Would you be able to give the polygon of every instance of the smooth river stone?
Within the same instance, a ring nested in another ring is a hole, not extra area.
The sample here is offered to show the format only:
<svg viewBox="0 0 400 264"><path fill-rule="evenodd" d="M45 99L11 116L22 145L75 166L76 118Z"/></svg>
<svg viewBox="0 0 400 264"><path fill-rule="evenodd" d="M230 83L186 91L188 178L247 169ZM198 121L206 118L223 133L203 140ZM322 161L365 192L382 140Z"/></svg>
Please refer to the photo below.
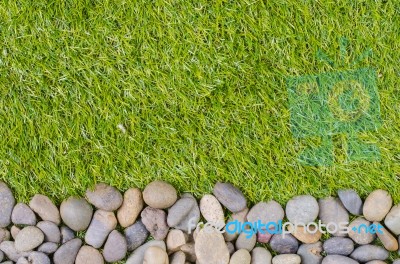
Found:
<svg viewBox="0 0 400 264"><path fill-rule="evenodd" d="M237 250L241 249L245 249L250 252L254 247L255 247L257 238L256 234L249 235L244 232L240 234L236 241L235 245Z"/></svg>
<svg viewBox="0 0 400 264"><path fill-rule="evenodd" d="M168 210L167 222L169 226L187 232L193 231L196 227L200 219L200 210L196 200L193 196L185 194L185 196L180 199L171 207Z"/></svg>
<svg viewBox="0 0 400 264"><path fill-rule="evenodd" d="M82 242L78 237L67 242L61 246L60 247L54 254L53 259L54 264L74 264L79 250L82 244Z"/></svg>
<svg viewBox="0 0 400 264"><path fill-rule="evenodd" d="M137 248L143 244L147 239L149 235L149 233L144 225L141 220L138 220L138 221L124 230L125 237L127 242L128 250L131 251L135 250Z"/></svg>
<svg viewBox="0 0 400 264"><path fill-rule="evenodd" d="M60 214L63 221L68 227L75 231L82 231L87 229L91 221L93 213L93 208L85 199L76 197L71 197L66 200L62 202L60 209Z"/></svg>
<svg viewBox="0 0 400 264"><path fill-rule="evenodd" d="M167 223L167 216L165 212L165 211L147 206L142 212L141 215L141 219L146 228L154 238L156 240L164 240L166 237L168 233L169 229L169 227Z"/></svg>
<svg viewBox="0 0 400 264"><path fill-rule="evenodd" d="M76 259L75 264L103 264L104 262L103 256L101 254L98 250L90 246L86 246L86 245L81 247L76 257Z"/></svg>
<svg viewBox="0 0 400 264"><path fill-rule="evenodd" d="M384 222L386 227L393 233L396 235L400 235L400 205L395 205L397 206L393 206L387 215Z"/></svg>
<svg viewBox="0 0 400 264"><path fill-rule="evenodd" d="M320 210L319 213L319 217L322 223L326 225L331 224L331 225L335 224L338 229L341 224L348 223L349 221L349 214L340 201L341 200L331 197L327 197L329 198L320 199L319 202L319 206ZM333 234L331 235L337 236L341 236L341 237L345 236L345 233L338 230L337 232L333 232Z"/></svg>
<svg viewBox="0 0 400 264"><path fill-rule="evenodd" d="M18 233L18 234L15 239L15 247L17 251L22 252L30 251L42 244L44 240L44 235L42 231L38 228L33 226L28 226L24 228Z"/></svg>
<svg viewBox="0 0 400 264"><path fill-rule="evenodd" d="M214 195L207 194L202 197L200 201L200 211L202 215L207 221L208 222L214 225L223 225L225 224L224 213L223 209L221 205Z"/></svg>
<svg viewBox="0 0 400 264"><path fill-rule="evenodd" d="M323 252L322 246L322 242L318 241L317 243L311 244L301 244L297 252L297 253L301 258L303 264L320 264L322 261L323 257L321 255L322 250Z"/></svg>
<svg viewBox="0 0 400 264"><path fill-rule="evenodd" d="M93 218L86 233L85 238L85 242L89 245L93 246L95 248L100 248L104 243L106 239L110 232L116 228L117 224L117 220L113 212L109 212L101 210L97 210L95 213Z"/></svg>
<svg viewBox="0 0 400 264"><path fill-rule="evenodd" d="M332 237L324 242L323 247L324 251L329 255L345 255L345 256L349 255L353 252L354 248L354 243L351 239L347 238L339 237Z"/></svg>
<svg viewBox="0 0 400 264"><path fill-rule="evenodd" d="M267 249L260 247L255 247L251 252L251 264L271 264L272 262L272 255Z"/></svg>
<svg viewBox="0 0 400 264"><path fill-rule="evenodd" d="M365 245L371 243L376 237L376 235L371 233L372 232L367 232L365 227L370 227L371 223L363 218L359 217L352 221L349 226L349 231L348 236L355 242L360 245Z"/></svg>
<svg viewBox="0 0 400 264"><path fill-rule="evenodd" d="M117 210L121 205L123 201L123 198L120 192L114 187L103 183L95 184L94 190L87 189L86 193L86 197L88 201L98 209L111 212Z"/></svg>
<svg viewBox="0 0 400 264"><path fill-rule="evenodd" d="M322 264L360 264L357 261L345 256L339 255L328 255L323 259Z"/></svg>
<svg viewBox="0 0 400 264"><path fill-rule="evenodd" d="M10 189L5 183L0 181L0 226L1 228L6 227L11 224L11 216L15 203L15 199Z"/></svg>
<svg viewBox="0 0 400 264"><path fill-rule="evenodd" d="M388 251L381 247L373 245L364 245L355 249L350 256L352 258L363 263L366 262L374 260L386 260L389 256L389 255Z"/></svg>
<svg viewBox="0 0 400 264"><path fill-rule="evenodd" d="M245 249L241 249L237 251L231 256L231 258L229 264L250 264L251 262L251 257L250 253L246 250Z"/></svg>
<svg viewBox="0 0 400 264"><path fill-rule="evenodd" d="M144 257L143 264L169 264L169 261L167 253L162 249L158 247L154 246L156 247L149 247L145 252Z"/></svg>
<svg viewBox="0 0 400 264"><path fill-rule="evenodd" d="M166 241L167 249L168 253L179 251L180 247L187 243L187 239L188 240L187 234L183 233L183 231L176 229L172 229L174 230L170 230L167 236Z"/></svg>
<svg viewBox="0 0 400 264"><path fill-rule="evenodd" d="M106 262L117 262L125 258L127 251L127 243L125 237L120 233L116 230L113 230L109 235L105 244L103 251L103 255Z"/></svg>
<svg viewBox="0 0 400 264"><path fill-rule="evenodd" d="M37 226L43 233L45 237L44 241L47 242L60 243L61 239L61 235L60 230L56 224L50 221L40 221L37 225Z"/></svg>
<svg viewBox="0 0 400 264"><path fill-rule="evenodd" d="M129 257L125 264L143 264L144 258L145 253L148 248L153 247L158 247L165 251L166 250L166 246L164 241L153 240L146 243L135 250Z"/></svg>
<svg viewBox="0 0 400 264"><path fill-rule="evenodd" d="M134 223L142 210L144 206L144 202L143 200L141 191L137 188L132 188L128 190L124 193L124 197L122 205L118 210L117 214L117 218L120 225L124 228L134 224Z"/></svg>
<svg viewBox="0 0 400 264"><path fill-rule="evenodd" d="M245 197L241 191L230 183L223 183L219 182L214 186L213 193L214 195L222 205L223 205L230 211L234 213L239 212L245 209L247 205L247 202Z"/></svg>
<svg viewBox="0 0 400 264"><path fill-rule="evenodd" d="M170 207L176 202L177 198L177 193L175 188L170 184L166 182L162 181L153 181L144 188L143 195L144 202L148 205L153 208L160 209L165 209Z"/></svg>
<svg viewBox="0 0 400 264"><path fill-rule="evenodd" d="M392 198L388 192L384 190L376 190L370 194L366 199L364 203L363 210L363 214L365 218L369 221L373 222L375 221L379 222L383 220L390 210L392 206L393 201Z"/></svg>
<svg viewBox="0 0 400 264"><path fill-rule="evenodd" d="M170 264L185 264L186 262L186 256L184 252L180 251L176 252L171 255L170 256Z"/></svg>
<svg viewBox="0 0 400 264"><path fill-rule="evenodd" d="M363 205L362 201L360 197L355 191L350 189L351 190L340 190L338 191L338 195L341 201L344 206L351 214L356 215L362 215L362 209Z"/></svg>
<svg viewBox="0 0 400 264"><path fill-rule="evenodd" d="M37 214L38 214L41 219L45 221L51 221L58 225L60 224L61 220L60 214L58 209L54 204L47 196L39 194L36 194L31 200L29 204L30 208Z"/></svg>
<svg viewBox="0 0 400 264"><path fill-rule="evenodd" d="M272 264L299 264L301 263L301 259L299 255L293 254L281 254L283 255L278 255L273 258L272 260Z"/></svg>
<svg viewBox="0 0 400 264"><path fill-rule="evenodd" d="M381 226L380 227L380 231L382 232L377 232L377 235L379 239L385 248L389 251L396 251L399 249L399 245L397 240L385 227ZM381 224L378 222L374 222L375 227Z"/></svg>
<svg viewBox="0 0 400 264"><path fill-rule="evenodd" d="M290 234L276 234L271 238L270 243L271 249L281 254L294 254L296 253L298 249L299 243L295 237L294 237Z"/></svg>
<svg viewBox="0 0 400 264"><path fill-rule="evenodd" d="M0 250L5 254L7 258L15 262L17 262L20 257L28 257L31 252L19 252L15 247L15 242L13 241L3 241L0 245Z"/></svg>
<svg viewBox="0 0 400 264"><path fill-rule="evenodd" d="M288 201L286 205L286 215L289 221L294 224L307 224L314 221L318 216L319 210L319 206L317 200L313 196L309 195L300 195L302 196L297 196Z"/></svg>
<svg viewBox="0 0 400 264"><path fill-rule="evenodd" d="M197 258L198 264L228 264L230 257L229 251L226 245L222 234L216 231L210 231L203 228L198 234L196 238L195 249L195 253Z"/></svg>
<svg viewBox="0 0 400 264"><path fill-rule="evenodd" d="M230 241L236 240L240 233L238 229L237 232L233 232L236 224L231 224L234 226L230 228L230 224L227 223L239 223L243 224L247 220L246 217L248 213L249 209L247 208L246 208L240 212L234 213L230 216L224 229L225 231L225 233L223 234L225 241L232 242ZM229 232L230 229L232 232ZM228 227L228 231L227 229Z"/></svg>
<svg viewBox="0 0 400 264"><path fill-rule="evenodd" d="M49 257L45 254L41 252L32 252L28 257L28 263L31 264L49 264L51 263Z"/></svg>
<svg viewBox="0 0 400 264"><path fill-rule="evenodd" d="M35 213L32 210L29 206L23 203L19 203L17 204L16 204L12 212L12 214L11 219L13 224L18 225L36 225L37 221Z"/></svg>
<svg viewBox="0 0 400 264"><path fill-rule="evenodd" d="M260 202L255 205L252 207L247 215L247 220L252 223L256 222L260 220L262 224L266 224L270 222L278 223L281 219L282 221L284 217L284 211L281 205L275 201L271 200L273 201L265 202Z"/></svg>
<svg viewBox="0 0 400 264"><path fill-rule="evenodd" d="M296 226L295 228L289 227L288 226L288 231L290 231L293 236L301 242L306 244L310 244L315 243L321 239L322 234L315 226L311 226L309 227L311 232L308 231L308 229L302 226Z"/></svg>

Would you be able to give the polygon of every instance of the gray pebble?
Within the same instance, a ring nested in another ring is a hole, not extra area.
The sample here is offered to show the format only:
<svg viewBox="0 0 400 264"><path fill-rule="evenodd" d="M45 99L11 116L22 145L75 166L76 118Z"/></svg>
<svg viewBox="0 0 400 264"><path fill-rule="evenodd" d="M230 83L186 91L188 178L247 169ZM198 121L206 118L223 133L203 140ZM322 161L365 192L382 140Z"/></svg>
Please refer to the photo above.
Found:
<svg viewBox="0 0 400 264"><path fill-rule="evenodd" d="M338 191L338 195L341 201L344 206L351 214L356 215L362 215L362 210L363 204L361 199L359 195L355 191L350 189L351 190L340 190Z"/></svg>
<svg viewBox="0 0 400 264"><path fill-rule="evenodd" d="M291 223L298 224L307 224L314 221L318 216L319 210L319 206L317 200L313 196L309 195L300 195L302 196L297 196L288 201L286 208L286 215L288 219Z"/></svg>
<svg viewBox="0 0 400 264"><path fill-rule="evenodd" d="M28 257L29 264L49 264L51 263L49 258L46 254L39 252L32 252Z"/></svg>
<svg viewBox="0 0 400 264"><path fill-rule="evenodd" d="M110 262L116 262L121 260L126 256L127 250L127 243L125 237L116 230L113 230L108 237L103 250L103 254L105 261Z"/></svg>
<svg viewBox="0 0 400 264"><path fill-rule="evenodd" d="M236 241L235 245L237 250L241 249L245 249L250 252L255 246L256 245L256 241L257 239L256 234L254 234L250 236L244 232L240 234Z"/></svg>
<svg viewBox="0 0 400 264"><path fill-rule="evenodd" d="M281 254L294 254L297 252L299 244L298 240L290 234L284 234L286 235L280 234L276 234L275 236L274 234L270 241L270 245L272 249L273 250Z"/></svg>
<svg viewBox="0 0 400 264"><path fill-rule="evenodd" d="M113 212L109 212L101 210L97 210L95 213L93 218L91 222L85 236L85 242L89 245L93 246L95 248L99 248L103 245L109 234L112 230L114 230L117 225L117 220Z"/></svg>
<svg viewBox="0 0 400 264"><path fill-rule="evenodd" d="M89 203L84 199L75 197L71 197L66 200L62 202L60 209L60 214L63 221L70 228L75 231L82 231L87 229L91 221L93 213L93 210Z"/></svg>
<svg viewBox="0 0 400 264"><path fill-rule="evenodd" d="M260 247L255 247L251 252L251 264L270 264L272 261L272 255L267 249Z"/></svg>
<svg viewBox="0 0 400 264"><path fill-rule="evenodd" d="M5 183L0 181L0 227L7 227L11 222L11 216L15 203L15 199L13 195L11 190L9 188Z"/></svg>
<svg viewBox="0 0 400 264"><path fill-rule="evenodd" d="M267 202L262 202L258 203L252 207L247 215L247 217L248 221L253 223L258 221L259 220L264 224L271 222L277 222L283 219L284 215L284 211L281 205L275 201L271 201Z"/></svg>
<svg viewBox="0 0 400 264"><path fill-rule="evenodd" d="M241 191L230 183L223 183L219 182L214 186L213 193L214 195L222 205L223 205L230 211L234 213L239 212L245 209L247 205L247 202L245 197Z"/></svg>
<svg viewBox="0 0 400 264"><path fill-rule="evenodd" d="M322 223L326 225L334 223L338 227L343 223L349 222L349 215L347 211L344 207L340 200L332 197L327 197L329 198L320 199L319 202L319 209L320 207L319 215L319 219L320 217ZM336 230L338 231L333 233L332 235L337 236L345 236L344 232L340 234L340 230Z"/></svg>
<svg viewBox="0 0 400 264"><path fill-rule="evenodd" d="M166 213L162 210L160 209L156 209L148 206L142 211L141 216L142 221L146 228L150 233L156 240L161 240L165 239L168 233L169 229L169 227L167 223L167 217Z"/></svg>
<svg viewBox="0 0 400 264"><path fill-rule="evenodd" d="M272 264L300 264L301 262L301 257L295 254L283 254L275 256L272 260Z"/></svg>
<svg viewBox="0 0 400 264"><path fill-rule="evenodd" d="M124 230L124 234L127 242L127 246L129 251L133 251L134 250L143 244L147 239L149 235L149 233L144 225L141 220L138 220L138 221Z"/></svg>
<svg viewBox="0 0 400 264"><path fill-rule="evenodd" d="M20 231L16 237L15 242L15 247L17 251L22 252L30 251L42 244L44 240L44 235L42 231L38 228L33 226L27 226Z"/></svg>
<svg viewBox="0 0 400 264"><path fill-rule="evenodd" d="M12 261L17 262L20 257L27 257L32 252L18 252L15 247L15 243L12 241L3 241L0 245L0 249L8 259Z"/></svg>
<svg viewBox="0 0 400 264"><path fill-rule="evenodd" d="M200 210L198 204L196 200L193 196L189 195L180 199L170 208L169 207L168 213L167 222L169 226L186 232L193 231L196 227L196 226L200 219Z"/></svg>
<svg viewBox="0 0 400 264"><path fill-rule="evenodd" d="M38 247L37 251L40 252L47 254L53 254L58 248L58 244L56 243L51 242L47 242L45 243L44 243Z"/></svg>
<svg viewBox="0 0 400 264"><path fill-rule="evenodd" d="M357 261L345 256L339 255L328 255L323 259L322 264L360 264Z"/></svg>
<svg viewBox="0 0 400 264"><path fill-rule="evenodd" d="M354 248L354 243L351 239L347 238L337 237L332 237L324 242L323 247L325 252L329 255L342 255L346 256L351 254L353 252Z"/></svg>
<svg viewBox="0 0 400 264"><path fill-rule="evenodd" d="M116 188L109 185L102 183L100 183L95 185L95 187L93 191L89 189L86 192L86 197L90 203L94 205L97 208L105 211L109 211L111 212L116 210L122 205L123 199L122 195L121 194Z"/></svg>
<svg viewBox="0 0 400 264"><path fill-rule="evenodd" d="M126 262L126 264L143 264L144 256L147 249L151 247L158 247L164 250L165 251L166 250L166 246L164 241L153 240L146 243L135 250L129 257Z"/></svg>
<svg viewBox="0 0 400 264"><path fill-rule="evenodd" d="M75 234L74 234L73 230L66 226L62 226L60 229L61 237L61 244L63 244L75 238Z"/></svg>
<svg viewBox="0 0 400 264"><path fill-rule="evenodd" d="M19 203L17 204L16 204L12 212L12 214L11 219L13 224L18 225L36 225L37 221L35 213L32 210L29 206L23 203Z"/></svg>
<svg viewBox="0 0 400 264"><path fill-rule="evenodd" d="M350 256L352 258L358 261L362 262L366 262L374 260L386 260L389 256L389 255L388 251L381 247L373 245L364 245L355 249Z"/></svg>
<svg viewBox="0 0 400 264"><path fill-rule="evenodd" d="M56 224L50 221L42 221L38 223L37 226L44 234L44 241L47 242L60 243L61 239L61 235L60 230Z"/></svg>
<svg viewBox="0 0 400 264"><path fill-rule="evenodd" d="M78 237L67 242L60 247L54 254L53 258L54 264L74 264L77 255L80 248L82 244L82 242Z"/></svg>
<svg viewBox="0 0 400 264"><path fill-rule="evenodd" d="M301 258L302 263L305 264L321 264L323 257L321 256L322 248L322 241L321 243L320 241L313 244L301 244L297 252L297 253Z"/></svg>

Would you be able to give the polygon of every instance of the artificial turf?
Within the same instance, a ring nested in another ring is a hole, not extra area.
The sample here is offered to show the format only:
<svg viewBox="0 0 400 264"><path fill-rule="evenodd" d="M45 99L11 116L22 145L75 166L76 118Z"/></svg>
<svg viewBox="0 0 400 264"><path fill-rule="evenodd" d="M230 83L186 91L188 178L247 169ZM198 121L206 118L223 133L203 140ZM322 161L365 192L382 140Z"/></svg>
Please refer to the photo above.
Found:
<svg viewBox="0 0 400 264"><path fill-rule="evenodd" d="M81 194L96 182L106 182L124 190L133 186L143 187L155 178L171 182L181 192L192 192L199 196L209 192L216 181L229 181L241 188L251 202L274 199L282 204L296 194L311 194L317 197L332 195L340 188L354 188L364 197L374 189L381 188L390 191L396 203L400 202L399 180L400 176L400 102L399 98L400 28L400 1L203 1L141 1L1 1L0 6L0 136L0 178L11 186L19 200L26 201L36 193L47 194L58 202L70 195ZM299 139L291 131L287 84L288 77L356 69L362 67L376 68L382 124L377 131L360 132L360 136L367 142L378 144L382 159L374 162L347 162L345 153L346 134L334 135L335 162L328 166L305 166L298 161L299 153L308 145L317 143L319 138ZM340 61L340 37L346 38L349 44L344 62L333 66L315 56L319 48L336 61ZM369 47L374 53L357 64L351 63Z"/></svg>

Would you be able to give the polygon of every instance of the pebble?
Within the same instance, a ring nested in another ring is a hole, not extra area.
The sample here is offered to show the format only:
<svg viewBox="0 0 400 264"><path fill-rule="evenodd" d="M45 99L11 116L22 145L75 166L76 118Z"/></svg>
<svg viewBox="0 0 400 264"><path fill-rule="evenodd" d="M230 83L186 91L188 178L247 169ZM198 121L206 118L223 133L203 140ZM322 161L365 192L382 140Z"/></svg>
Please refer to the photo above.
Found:
<svg viewBox="0 0 400 264"><path fill-rule="evenodd" d="M389 257L389 253L383 248L378 246L372 245L364 245L355 249L350 256L352 258L358 261L362 262L366 262L374 260L384 260L388 258Z"/></svg>
<svg viewBox="0 0 400 264"><path fill-rule="evenodd" d="M144 225L141 220L138 220L138 221L124 230L124 234L127 242L127 247L129 251L133 251L134 250L143 244L147 239L149 235L149 233Z"/></svg>
<svg viewBox="0 0 400 264"><path fill-rule="evenodd" d="M328 255L323 259L322 264L358 264L360 263L348 257L340 255Z"/></svg>
<svg viewBox="0 0 400 264"><path fill-rule="evenodd" d="M93 247L84 245L80 248L76 257L75 264L104 264L104 260L103 257L99 251Z"/></svg>
<svg viewBox="0 0 400 264"><path fill-rule="evenodd" d="M48 221L42 221L37 224L37 227L43 232L44 236L44 240L45 242L49 242L60 243L61 239L61 235L60 230L57 225L52 222Z"/></svg>
<svg viewBox="0 0 400 264"><path fill-rule="evenodd" d="M313 196L309 195L300 195L302 196L297 196L288 201L286 207L286 215L289 221L294 224L307 224L314 221L318 217L319 211L319 206L317 200Z"/></svg>
<svg viewBox="0 0 400 264"><path fill-rule="evenodd" d="M239 212L245 209L247 205L247 202L245 197L241 191L230 183L224 183L218 182L214 187L213 192L214 196L218 199L218 201L230 211L234 213Z"/></svg>
<svg viewBox="0 0 400 264"><path fill-rule="evenodd" d="M268 232L262 232L258 231L257 236L257 242L262 243L269 243L269 242L273 235L272 232L272 231L276 230L274 228L270 228Z"/></svg>
<svg viewBox="0 0 400 264"><path fill-rule="evenodd" d="M97 210L94 214L94 216L86 232L85 238L85 242L95 248L100 248L104 243L107 237L112 230L114 230L117 225L117 220L114 213L101 210Z"/></svg>
<svg viewBox="0 0 400 264"><path fill-rule="evenodd" d="M237 250L238 249L244 249L250 252L255 246L257 241L256 241L257 239L256 234L249 235L244 232L242 232L238 237L235 244Z"/></svg>
<svg viewBox="0 0 400 264"><path fill-rule="evenodd" d="M293 254L281 254L283 255L278 255L273 258L272 260L272 264L299 264L301 263L301 259L299 255Z"/></svg>
<svg viewBox="0 0 400 264"><path fill-rule="evenodd" d="M349 222L349 215L347 211L342 204L338 199L331 197L327 197L329 198L320 199L319 202L319 206L320 210L319 213L319 217L322 223L326 225L329 224L336 224L337 228L341 223ZM337 236L345 236L345 234L340 232L338 229L337 232L332 232L332 235Z"/></svg>
<svg viewBox="0 0 400 264"><path fill-rule="evenodd" d="M314 226L310 226L309 229L313 232L308 232L308 229L302 226L298 226L294 227L288 226L288 229L295 238L303 243L308 244L310 244L315 243L321 239L322 233Z"/></svg>
<svg viewBox="0 0 400 264"><path fill-rule="evenodd" d="M372 222L376 221L379 222L383 220L390 210L392 206L393 201L390 195L387 191L383 190L375 190L367 197L364 203L363 210L363 214L366 219Z"/></svg>
<svg viewBox="0 0 400 264"><path fill-rule="evenodd" d="M15 203L15 199L13 195L11 190L9 188L5 183L0 181L0 227L7 227L11 222L11 216Z"/></svg>
<svg viewBox="0 0 400 264"><path fill-rule="evenodd" d="M361 217L359 217L352 221L349 226L349 231L348 236L355 242L360 245L365 245L371 243L376 237L376 235L370 232L366 231L365 227L369 227L371 224L370 222Z"/></svg>
<svg viewBox="0 0 400 264"><path fill-rule="evenodd" d="M247 208L243 209L245 210L239 211L241 212L234 213L229 217L228 222L228 223L237 221L237 222L242 224L247 221L246 217L248 213L249 209ZM236 239L239 235L240 232L231 233L226 230L228 228L229 230L229 225L227 224L224 229L225 231L225 233L223 234L225 241L232 241ZM230 229L233 230L233 229L234 228Z"/></svg>
<svg viewBox="0 0 400 264"><path fill-rule="evenodd" d="M200 212L199 207L196 200L193 196L188 196L180 198L170 209L169 207L168 213L167 222L169 226L186 232L190 232L194 230L196 226L200 219Z"/></svg>
<svg viewBox="0 0 400 264"><path fill-rule="evenodd" d="M374 261L370 261L365 264L386 264L386 262L379 260L372 260Z"/></svg>
<svg viewBox="0 0 400 264"><path fill-rule="evenodd" d="M35 213L32 210L29 206L23 203L20 203L16 204L12 212L11 219L12 223L16 225L36 225L37 221Z"/></svg>
<svg viewBox="0 0 400 264"><path fill-rule="evenodd" d="M86 193L86 197L89 202L97 208L102 210L111 212L117 210L121 205L123 201L123 198L120 192L114 187L103 183L95 184L94 190L87 189Z"/></svg>
<svg viewBox="0 0 400 264"><path fill-rule="evenodd" d="M125 237L120 233L116 230L113 230L109 235L105 244L103 251L103 255L106 262L116 262L121 260L126 257L127 251L127 243Z"/></svg>
<svg viewBox="0 0 400 264"><path fill-rule="evenodd" d="M260 219L261 223L266 224L270 222L274 222L276 223L283 219L284 217L284 211L281 205L275 201L271 200L273 201L265 202L260 202L255 205L252 207L247 215L247 219L248 221L253 223L258 221Z"/></svg>
<svg viewBox="0 0 400 264"><path fill-rule="evenodd" d="M18 233L18 234L15 239L15 247L17 251L22 252L30 251L42 244L44 240L44 235L42 231L38 228L33 226L28 226L24 228Z"/></svg>
<svg viewBox="0 0 400 264"><path fill-rule="evenodd" d="M191 242L186 244L181 247L181 251L185 253L187 260L188 261L192 262L196 262L197 259L195 249L195 243ZM228 251L229 253L229 248Z"/></svg>
<svg viewBox="0 0 400 264"><path fill-rule="evenodd" d="M168 183L163 181L153 181L144 188L143 195L143 199L145 203L151 207L158 209L165 209L170 207L176 202L177 198L177 193L174 187Z"/></svg>
<svg viewBox="0 0 400 264"><path fill-rule="evenodd" d="M377 232L377 235L382 244L385 248L386 250L391 251L396 251L399 249L399 245L397 240L385 227L381 226L380 231L381 229L381 232ZM376 226L381 225L379 224L381 223L377 222L372 223Z"/></svg>
<svg viewBox="0 0 400 264"><path fill-rule="evenodd" d="M251 264L270 264L272 261L272 255L267 249L260 247L255 247L251 252Z"/></svg>
<svg viewBox="0 0 400 264"><path fill-rule="evenodd" d="M339 198L344 206L351 214L356 215L362 215L362 210L363 204L361 199L359 195L354 190L348 189L350 190L339 190L338 193Z"/></svg>
<svg viewBox="0 0 400 264"><path fill-rule="evenodd" d="M29 264L49 264L51 263L49 257L45 254L41 252L32 252L28 257Z"/></svg>
<svg viewBox="0 0 400 264"><path fill-rule="evenodd" d="M3 241L0 245L0 249L8 259L12 261L17 262L20 257L28 257L31 252L20 252L16 250L14 241Z"/></svg>
<svg viewBox="0 0 400 264"><path fill-rule="evenodd" d="M63 244L75 238L75 236L74 232L70 228L66 226L62 226L60 229L61 235L61 244Z"/></svg>
<svg viewBox="0 0 400 264"><path fill-rule="evenodd" d="M38 247L37 251L42 252L46 254L52 254L58 249L58 245L57 243L49 242L45 242Z"/></svg>
<svg viewBox="0 0 400 264"><path fill-rule="evenodd" d="M117 218L120 225L124 228L125 228L134 224L137 218L142 210L144 206L144 202L143 200L141 191L137 188L132 188L127 190L124 194L123 202L117 213Z"/></svg>
<svg viewBox="0 0 400 264"><path fill-rule="evenodd" d="M150 247L145 251L143 264L168 264L169 262L168 256L166 252L162 249L158 247Z"/></svg>
<svg viewBox="0 0 400 264"><path fill-rule="evenodd" d="M235 251L235 247L233 243L231 242L227 242L225 243L228 249L230 255L232 255Z"/></svg>
<svg viewBox="0 0 400 264"><path fill-rule="evenodd" d="M322 250L323 252L322 243L323 242L318 241L318 242L311 244L301 244L297 252L297 253L301 258L302 263L307 264L320 264L322 261L323 257L321 255Z"/></svg>
<svg viewBox="0 0 400 264"><path fill-rule="evenodd" d="M141 217L142 221L146 228L154 238L156 240L161 240L165 239L168 233L169 229L169 227L167 223L167 216L165 212L165 211L147 206L143 211L142 210Z"/></svg>
<svg viewBox="0 0 400 264"><path fill-rule="evenodd" d="M130 255L125 264L143 264L144 258L145 253L148 248L153 247L158 247L165 251L166 250L166 246L164 241L152 240L139 247Z"/></svg>
<svg viewBox="0 0 400 264"><path fill-rule="evenodd" d="M31 200L29 204L30 208L37 214L38 214L41 219L45 221L51 221L58 225L59 225L61 221L60 214L58 209L54 204L47 196L39 194L36 194Z"/></svg>
<svg viewBox="0 0 400 264"><path fill-rule="evenodd" d="M183 233L183 231L176 229L172 229L174 230L170 230L167 236L166 241L167 249L168 253L170 253L175 252L180 250L180 247L187 243L187 235Z"/></svg>
<svg viewBox="0 0 400 264"><path fill-rule="evenodd" d="M16 226L12 226L10 230L12 238L15 240L17 236L21 229L20 228Z"/></svg>
<svg viewBox="0 0 400 264"><path fill-rule="evenodd" d="M10 233L7 229L3 228L0 228L0 243L4 241L8 241L10 238Z"/></svg>
<svg viewBox="0 0 400 264"><path fill-rule="evenodd" d="M185 264L186 260L186 256L184 252L180 251L173 253L170 257L170 264Z"/></svg>
<svg viewBox="0 0 400 264"><path fill-rule="evenodd" d="M397 260L394 260L393 264L400 264L400 259L395 259Z"/></svg>
<svg viewBox="0 0 400 264"><path fill-rule="evenodd" d="M203 228L198 234L196 238L195 249L195 253L197 258L198 264L228 264L230 256L229 251L226 245L223 237L221 233L214 231L210 232Z"/></svg>
<svg viewBox="0 0 400 264"><path fill-rule="evenodd" d="M397 206L393 206L385 218L385 222L384 220L385 225L390 231L396 235L400 235L400 205L395 205Z"/></svg>
<svg viewBox="0 0 400 264"><path fill-rule="evenodd" d="M22 257L20 258L19 258L16 264L29 264L28 260L26 259L28 258Z"/></svg>
<svg viewBox="0 0 400 264"><path fill-rule="evenodd" d="M53 259L54 264L74 264L77 255L80 248L81 248L82 242L78 237L67 242L61 246L60 247L54 254Z"/></svg>
<svg viewBox="0 0 400 264"><path fill-rule="evenodd" d="M251 256L249 252L247 250L243 249L240 249L234 253L231 257L229 264L250 264L251 262Z"/></svg>
<svg viewBox="0 0 400 264"><path fill-rule="evenodd" d="M60 207L60 214L63 221L68 227L75 231L83 231L87 229L91 221L93 213L93 210L91 206L85 199L81 198L73 197L69 197L67 200L63 201Z"/></svg>
<svg viewBox="0 0 400 264"><path fill-rule="evenodd" d="M299 244L296 238L295 238L290 234L276 234L271 238L270 243L271 249L281 254L294 254L297 252Z"/></svg>
<svg viewBox="0 0 400 264"><path fill-rule="evenodd" d="M324 251L329 255L342 255L347 256L351 254L353 252L354 248L354 243L351 239L347 238L339 237L332 237L324 242L323 247Z"/></svg>
<svg viewBox="0 0 400 264"><path fill-rule="evenodd" d="M215 196L208 194L202 197L200 201L200 211L202 215L206 220L208 222L217 225L221 224L225 224L225 220L223 208Z"/></svg>

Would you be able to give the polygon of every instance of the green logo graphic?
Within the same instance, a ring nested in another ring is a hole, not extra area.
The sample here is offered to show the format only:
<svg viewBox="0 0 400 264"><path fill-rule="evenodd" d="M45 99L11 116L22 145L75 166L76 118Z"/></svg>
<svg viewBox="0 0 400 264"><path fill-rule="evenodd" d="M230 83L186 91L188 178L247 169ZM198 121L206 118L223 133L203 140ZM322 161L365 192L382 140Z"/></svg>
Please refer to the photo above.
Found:
<svg viewBox="0 0 400 264"><path fill-rule="evenodd" d="M380 159L379 148L375 145L366 143L359 139L358 133L368 131L376 131L381 126L379 97L377 86L377 72L371 68L359 68L357 69L296 77L291 77L287 79L289 99L291 129L295 137L304 139L314 137L320 138L320 145L316 147L308 147L300 154L299 159L305 165L331 165L334 161L334 145L332 135L347 134L347 161L375 161ZM333 62L323 52L318 52L316 56L334 66ZM342 58L344 57L347 43L343 38L340 45ZM354 65L371 54L370 49L361 55L353 64Z"/></svg>

